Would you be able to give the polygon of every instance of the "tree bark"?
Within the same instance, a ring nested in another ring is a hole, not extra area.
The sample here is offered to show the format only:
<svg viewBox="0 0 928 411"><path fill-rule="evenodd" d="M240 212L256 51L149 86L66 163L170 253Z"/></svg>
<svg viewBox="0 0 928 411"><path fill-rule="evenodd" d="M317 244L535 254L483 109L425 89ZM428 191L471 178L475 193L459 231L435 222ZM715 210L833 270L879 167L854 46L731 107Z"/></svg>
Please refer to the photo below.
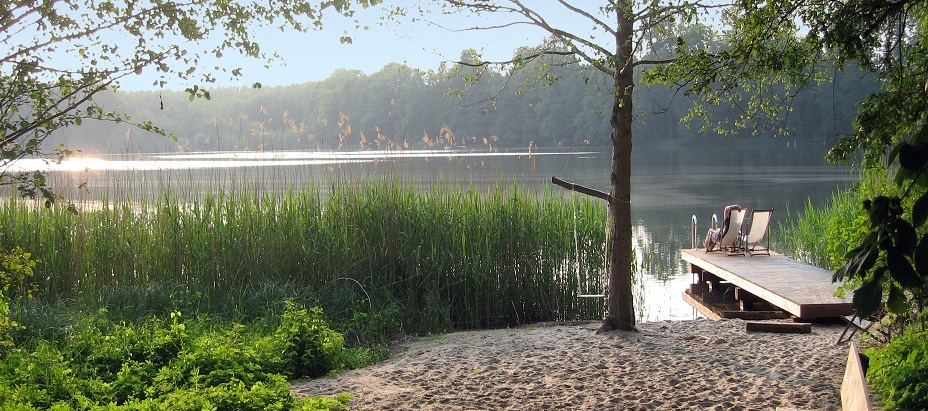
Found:
<svg viewBox="0 0 928 411"><path fill-rule="evenodd" d="M599 332L614 330L636 331L636 322L632 289L632 243L630 202L631 182L632 122L632 94L634 83L632 57L633 19L628 1L621 1L617 12L618 28L616 32L616 45L613 102L611 118L612 160L610 176L612 200L609 205L611 225L610 274L608 288L607 313Z"/></svg>

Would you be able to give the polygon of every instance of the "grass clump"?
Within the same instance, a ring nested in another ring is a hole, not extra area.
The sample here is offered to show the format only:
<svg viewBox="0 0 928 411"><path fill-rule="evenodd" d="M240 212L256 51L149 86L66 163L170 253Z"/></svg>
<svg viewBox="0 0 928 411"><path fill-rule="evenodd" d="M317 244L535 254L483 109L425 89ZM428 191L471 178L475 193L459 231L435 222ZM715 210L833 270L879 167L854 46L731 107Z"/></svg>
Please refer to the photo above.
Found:
<svg viewBox="0 0 928 411"><path fill-rule="evenodd" d="M859 196L852 191L840 191L833 194L832 198L826 206L817 207L807 200L804 213L796 218L786 220L775 229L777 248L794 259L819 267L834 270L840 267L848 244L858 240L865 232L861 224L865 222L866 217L860 205Z"/></svg>
<svg viewBox="0 0 928 411"><path fill-rule="evenodd" d="M243 325L213 320L206 316L185 321L179 312L172 313L169 318L152 318L137 324L111 321L105 312L75 320L66 330L67 335L57 340L36 339L4 349L0 354L0 408L9 409L205 410L282 410L345 409L349 395L296 400L290 390L288 380L299 377L323 375L346 366L344 359L352 356L343 346L343 336L328 326L318 308L308 309L289 303L286 311L274 320L259 324Z"/></svg>

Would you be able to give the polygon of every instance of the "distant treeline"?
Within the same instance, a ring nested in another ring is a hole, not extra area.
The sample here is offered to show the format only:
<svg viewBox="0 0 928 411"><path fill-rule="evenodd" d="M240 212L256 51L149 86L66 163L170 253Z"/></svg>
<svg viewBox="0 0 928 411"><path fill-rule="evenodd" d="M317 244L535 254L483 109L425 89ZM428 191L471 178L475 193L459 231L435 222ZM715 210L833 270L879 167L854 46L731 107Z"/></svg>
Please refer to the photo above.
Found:
<svg viewBox="0 0 928 411"><path fill-rule="evenodd" d="M178 141L151 135L123 124L103 124L89 122L56 135L49 143L60 143L88 152L131 154L138 153L219 150L418 149L451 146L473 148L501 148L610 146L611 82L598 71L582 65L552 68L536 62L541 71L528 69L510 78L501 72L487 71L479 82L469 85L447 65L428 71L415 70L400 64L390 64L370 76L358 71L338 70L325 80L281 87L247 88L219 88L210 91L211 99L189 100L186 91L119 92L98 97L98 104L131 114L136 120L149 120L177 134ZM849 131L859 103L877 88L876 80L852 68L834 71L833 80L803 90L792 104L793 109L783 124L789 132L788 143L822 153L838 135ZM637 120L634 131L635 147L661 148L697 139L717 138L680 122L693 105L693 99L666 86L648 86L641 84L635 89ZM738 109L713 105L707 108L716 119L736 118ZM766 139L764 144L786 145L781 141ZM750 127L739 134L751 135Z"/></svg>

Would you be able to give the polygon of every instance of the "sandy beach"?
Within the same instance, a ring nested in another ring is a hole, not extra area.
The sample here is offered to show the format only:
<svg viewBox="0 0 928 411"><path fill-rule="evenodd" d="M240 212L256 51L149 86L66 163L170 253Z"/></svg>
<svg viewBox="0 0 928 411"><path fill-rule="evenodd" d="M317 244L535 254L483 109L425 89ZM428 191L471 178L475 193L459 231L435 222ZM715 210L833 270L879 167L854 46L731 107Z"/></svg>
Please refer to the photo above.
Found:
<svg viewBox="0 0 928 411"><path fill-rule="evenodd" d="M291 387L298 397L352 392L355 398L349 404L352 410L420 409L427 410L769 410L781 409L828 410L840 409L840 387L848 350L847 345L834 345L842 326L815 325L811 334L745 333L743 320L718 321L696 320L639 324L639 333L621 332L594 334L599 322L536 325L517 328L463 332L414 339L391 347L391 358L381 364L327 378L296 382Z"/></svg>

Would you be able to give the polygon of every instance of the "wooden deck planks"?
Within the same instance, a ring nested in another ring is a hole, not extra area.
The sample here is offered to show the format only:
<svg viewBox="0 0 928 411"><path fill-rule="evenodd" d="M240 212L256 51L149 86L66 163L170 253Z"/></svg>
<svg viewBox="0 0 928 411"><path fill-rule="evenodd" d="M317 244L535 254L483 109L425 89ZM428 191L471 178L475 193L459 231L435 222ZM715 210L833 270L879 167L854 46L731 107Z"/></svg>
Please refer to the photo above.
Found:
<svg viewBox="0 0 928 411"><path fill-rule="evenodd" d="M837 298L833 294L839 285L831 282L832 272L805 264L773 252L770 256L727 256L721 252L706 253L703 249L685 249L681 251L683 260L741 288L750 293L800 318L834 317L852 314L850 301Z"/></svg>

